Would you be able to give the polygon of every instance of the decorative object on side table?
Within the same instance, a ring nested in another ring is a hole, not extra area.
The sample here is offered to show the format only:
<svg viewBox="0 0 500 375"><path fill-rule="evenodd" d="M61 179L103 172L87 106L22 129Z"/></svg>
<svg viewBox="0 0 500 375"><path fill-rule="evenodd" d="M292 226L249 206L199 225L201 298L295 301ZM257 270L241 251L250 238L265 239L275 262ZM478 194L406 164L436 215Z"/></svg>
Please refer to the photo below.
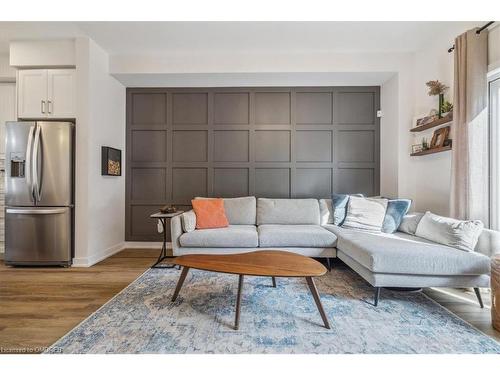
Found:
<svg viewBox="0 0 500 375"><path fill-rule="evenodd" d="M101 174L104 176L121 176L121 150L106 146L102 146L101 150Z"/></svg>
<svg viewBox="0 0 500 375"><path fill-rule="evenodd" d="M163 214L172 214L177 212L177 208L175 206L167 205L160 209L160 212Z"/></svg>
<svg viewBox="0 0 500 375"><path fill-rule="evenodd" d="M444 103L444 93L450 88L443 83L438 80L433 81L433 80L430 81L426 82L426 84L429 89L428 95L431 96L438 96L439 98L438 109L438 118L442 118L443 116L442 117L443 112L442 111Z"/></svg>
<svg viewBox="0 0 500 375"><path fill-rule="evenodd" d="M500 255L497 255L492 258L491 263L491 311L492 325L496 330L500 331Z"/></svg>
<svg viewBox="0 0 500 375"><path fill-rule="evenodd" d="M159 220L162 226L163 231L163 237L162 248L159 256L157 260L150 268L174 268L175 265L170 264L164 265L159 265L162 261L168 258L173 258L173 256L167 256L167 219L170 219L175 216L182 214L184 211L179 210L171 213L165 213L161 211L150 215L150 218L154 219ZM165 208L163 206L162 210Z"/></svg>

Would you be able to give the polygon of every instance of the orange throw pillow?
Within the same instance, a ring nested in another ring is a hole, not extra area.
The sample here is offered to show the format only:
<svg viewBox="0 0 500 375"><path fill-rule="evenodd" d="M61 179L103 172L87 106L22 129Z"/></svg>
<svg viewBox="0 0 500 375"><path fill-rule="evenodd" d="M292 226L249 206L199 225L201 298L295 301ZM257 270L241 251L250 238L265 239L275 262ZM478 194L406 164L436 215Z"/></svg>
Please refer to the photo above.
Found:
<svg viewBox="0 0 500 375"><path fill-rule="evenodd" d="M220 198L216 199L194 199L191 201L196 217L196 229L201 229L218 228L227 227L229 223L228 222L225 212L223 199Z"/></svg>

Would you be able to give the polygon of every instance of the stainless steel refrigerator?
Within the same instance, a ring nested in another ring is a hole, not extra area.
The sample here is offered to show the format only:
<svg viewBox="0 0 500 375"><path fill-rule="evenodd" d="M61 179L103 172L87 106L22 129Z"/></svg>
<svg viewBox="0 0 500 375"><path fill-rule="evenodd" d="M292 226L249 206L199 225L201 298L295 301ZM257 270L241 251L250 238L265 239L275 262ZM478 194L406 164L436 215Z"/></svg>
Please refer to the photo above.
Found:
<svg viewBox="0 0 500 375"><path fill-rule="evenodd" d="M73 212L74 194L73 190L74 168L73 154L74 144L74 124L66 122L33 121L35 122L7 122L6 127L5 240L5 263L11 265L70 265L73 254Z"/></svg>

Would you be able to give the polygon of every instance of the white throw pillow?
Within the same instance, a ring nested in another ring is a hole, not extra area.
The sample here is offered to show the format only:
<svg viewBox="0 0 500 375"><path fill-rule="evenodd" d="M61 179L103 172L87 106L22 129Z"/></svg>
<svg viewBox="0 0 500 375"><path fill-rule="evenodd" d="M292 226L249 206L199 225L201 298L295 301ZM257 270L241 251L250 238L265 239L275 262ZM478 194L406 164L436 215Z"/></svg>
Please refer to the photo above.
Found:
<svg viewBox="0 0 500 375"><path fill-rule="evenodd" d="M467 221L463 221L437 215L427 211L418 224L415 235L419 237L462 250L467 251L473 251L477 243L479 237L484 227L483 223L479 220Z"/></svg>
<svg viewBox="0 0 500 375"><path fill-rule="evenodd" d="M355 229L373 232L380 232L382 227L387 207L388 201L387 199L382 199L366 198L351 196L349 200L346 217L342 225L343 228Z"/></svg>
<svg viewBox="0 0 500 375"><path fill-rule="evenodd" d="M187 233L190 232L194 231L196 228L196 215L193 209L182 214L181 215L181 222L183 231Z"/></svg>
<svg viewBox="0 0 500 375"><path fill-rule="evenodd" d="M417 228L420 221L424 215L424 213L414 212L405 215L402 220L400 225L397 230L408 234L415 235L416 231Z"/></svg>

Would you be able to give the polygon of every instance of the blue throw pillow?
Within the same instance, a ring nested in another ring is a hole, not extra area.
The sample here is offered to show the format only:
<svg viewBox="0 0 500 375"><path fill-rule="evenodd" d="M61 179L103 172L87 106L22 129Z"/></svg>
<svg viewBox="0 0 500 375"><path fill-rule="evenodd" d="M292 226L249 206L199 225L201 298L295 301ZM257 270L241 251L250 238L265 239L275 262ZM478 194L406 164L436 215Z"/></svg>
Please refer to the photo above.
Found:
<svg viewBox="0 0 500 375"><path fill-rule="evenodd" d="M349 198L350 195L346 194L338 194L334 193L332 196L333 221L333 225L341 226L345 220ZM363 197L363 194L350 194L353 196L359 197Z"/></svg>
<svg viewBox="0 0 500 375"><path fill-rule="evenodd" d="M388 202L387 208L382 227L382 232L389 233L394 233L399 227L404 216L409 211L412 201L409 199L390 199Z"/></svg>

